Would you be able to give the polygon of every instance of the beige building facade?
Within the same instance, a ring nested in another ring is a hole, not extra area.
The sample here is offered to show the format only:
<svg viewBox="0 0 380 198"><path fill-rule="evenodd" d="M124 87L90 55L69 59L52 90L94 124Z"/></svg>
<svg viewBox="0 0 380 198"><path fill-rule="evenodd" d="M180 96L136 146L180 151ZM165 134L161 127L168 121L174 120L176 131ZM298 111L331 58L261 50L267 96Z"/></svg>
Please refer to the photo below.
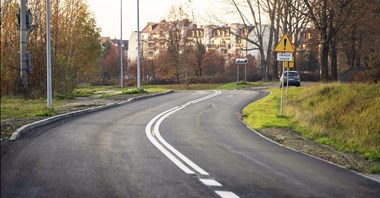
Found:
<svg viewBox="0 0 380 198"><path fill-rule="evenodd" d="M141 33L141 53L143 57L146 57L151 59L155 57L160 53L165 51L168 47L172 39L177 39L177 42L181 45L195 45L199 42L206 46L206 51L213 50L223 55L226 60L238 57L246 57L246 49L250 49L251 47L244 38L253 39L253 34L252 27L245 27L245 25L236 23L223 26L212 25L198 26L185 18L185 20L173 22L163 21L156 23L148 23ZM137 33L134 31L128 44L130 45L128 54L131 60L137 60ZM255 55L253 51L248 51L247 54Z"/></svg>

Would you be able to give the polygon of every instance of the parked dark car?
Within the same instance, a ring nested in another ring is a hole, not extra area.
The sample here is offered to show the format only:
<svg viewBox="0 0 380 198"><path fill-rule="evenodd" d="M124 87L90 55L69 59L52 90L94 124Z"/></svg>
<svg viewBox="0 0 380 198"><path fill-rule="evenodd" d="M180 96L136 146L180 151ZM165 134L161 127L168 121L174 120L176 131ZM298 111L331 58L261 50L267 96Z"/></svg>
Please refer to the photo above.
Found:
<svg viewBox="0 0 380 198"><path fill-rule="evenodd" d="M301 86L301 80L299 75L297 71L289 71L289 80L287 81L288 72L286 70L283 75L280 78L280 87L282 86L282 82L284 79L284 85L286 86L288 81L289 85L290 86Z"/></svg>

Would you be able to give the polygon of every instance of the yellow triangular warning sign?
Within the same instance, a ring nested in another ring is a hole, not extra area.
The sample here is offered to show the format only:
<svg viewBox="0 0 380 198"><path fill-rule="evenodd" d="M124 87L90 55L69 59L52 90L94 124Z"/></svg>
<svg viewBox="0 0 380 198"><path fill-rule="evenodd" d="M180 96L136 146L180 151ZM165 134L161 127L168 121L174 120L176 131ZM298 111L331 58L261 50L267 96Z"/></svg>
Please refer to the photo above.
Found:
<svg viewBox="0 0 380 198"><path fill-rule="evenodd" d="M275 47L274 51L277 52L291 52L291 53L295 52L294 47L293 49L293 45L286 34L285 33L276 47Z"/></svg>

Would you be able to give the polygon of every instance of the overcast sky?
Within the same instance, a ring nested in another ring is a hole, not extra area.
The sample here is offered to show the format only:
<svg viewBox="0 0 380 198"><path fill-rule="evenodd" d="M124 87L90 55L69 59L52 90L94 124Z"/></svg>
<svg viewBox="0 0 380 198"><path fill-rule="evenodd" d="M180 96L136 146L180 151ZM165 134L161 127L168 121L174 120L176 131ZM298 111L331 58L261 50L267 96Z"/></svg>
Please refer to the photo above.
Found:
<svg viewBox="0 0 380 198"><path fill-rule="evenodd" d="M177 5L182 4L184 8L188 7L192 5L199 24L208 20L211 13L223 12L220 6L221 0L192 0L190 4L188 0L140 0L140 30L144 28L148 22L158 22L166 18L172 5ZM113 38L120 38L120 0L87 0L91 10L96 18L97 24L102 30L101 35ZM137 31L137 0L123 0L123 39L128 40L132 31Z"/></svg>

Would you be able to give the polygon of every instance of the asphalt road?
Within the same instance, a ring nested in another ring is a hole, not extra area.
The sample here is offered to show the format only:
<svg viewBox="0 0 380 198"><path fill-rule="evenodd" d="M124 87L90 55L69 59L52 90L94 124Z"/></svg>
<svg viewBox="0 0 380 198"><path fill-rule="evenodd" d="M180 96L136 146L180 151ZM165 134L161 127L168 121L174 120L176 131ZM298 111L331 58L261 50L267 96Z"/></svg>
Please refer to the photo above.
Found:
<svg viewBox="0 0 380 198"><path fill-rule="evenodd" d="M6 146L1 157L1 197L177 197L378 197L380 193L380 184L347 170L328 163L282 147L263 138L246 127L240 119L240 112L247 104L266 95L264 92L250 91L180 91L173 94L141 100L118 107L63 121L40 129Z"/></svg>

